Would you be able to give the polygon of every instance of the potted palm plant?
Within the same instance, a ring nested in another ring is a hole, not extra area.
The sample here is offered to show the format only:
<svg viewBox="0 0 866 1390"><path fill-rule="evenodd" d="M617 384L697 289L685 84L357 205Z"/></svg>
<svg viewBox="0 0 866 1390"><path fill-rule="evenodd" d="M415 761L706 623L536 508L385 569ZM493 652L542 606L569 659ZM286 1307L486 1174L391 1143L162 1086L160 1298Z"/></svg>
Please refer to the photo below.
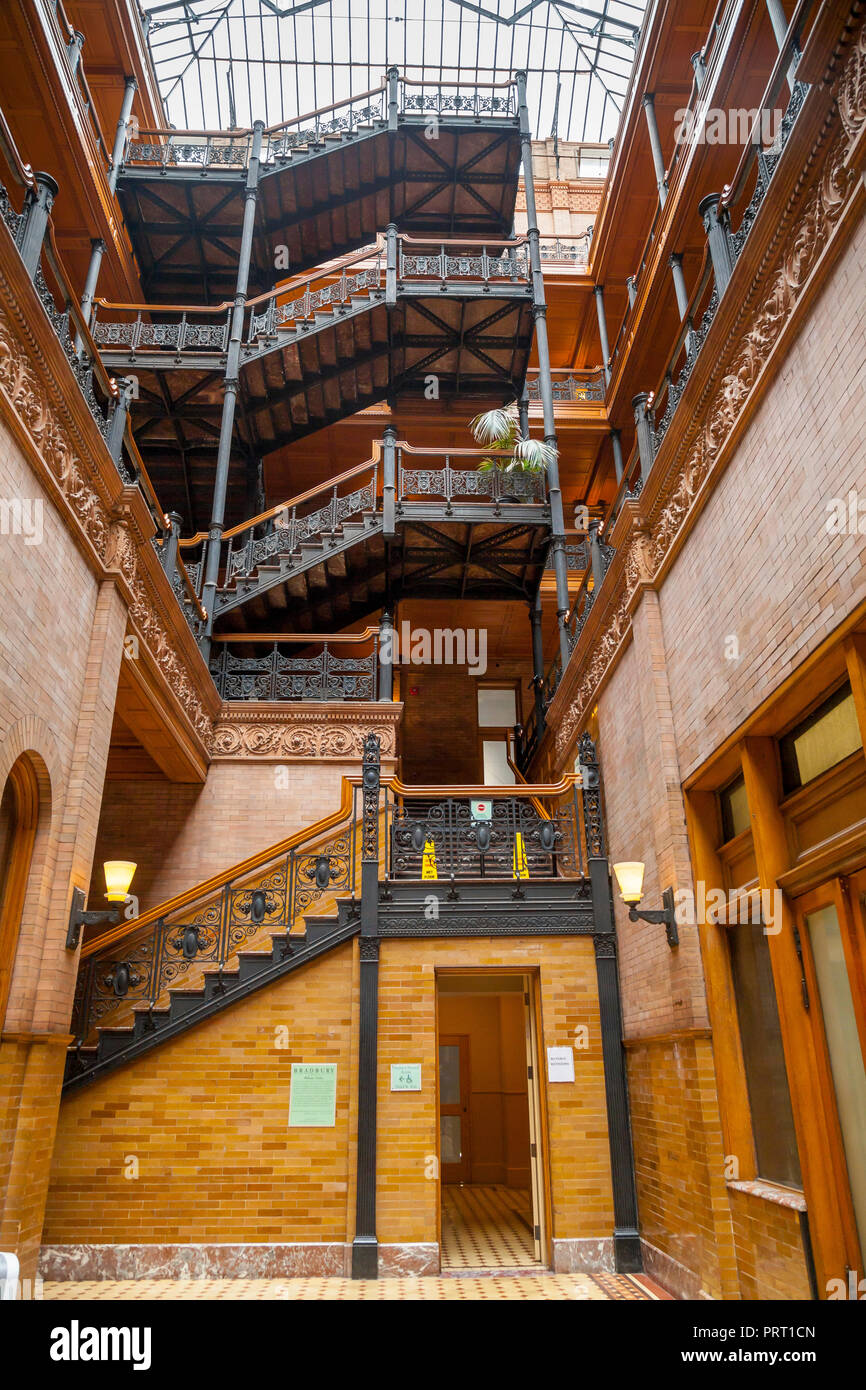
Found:
<svg viewBox="0 0 866 1390"><path fill-rule="evenodd" d="M544 472L557 455L555 447L545 442L522 436L518 408L515 400L506 405L477 415L470 423L470 429L476 442L492 452L478 463L479 471L496 471L503 475L536 474ZM523 501L526 497L502 491L501 501Z"/></svg>

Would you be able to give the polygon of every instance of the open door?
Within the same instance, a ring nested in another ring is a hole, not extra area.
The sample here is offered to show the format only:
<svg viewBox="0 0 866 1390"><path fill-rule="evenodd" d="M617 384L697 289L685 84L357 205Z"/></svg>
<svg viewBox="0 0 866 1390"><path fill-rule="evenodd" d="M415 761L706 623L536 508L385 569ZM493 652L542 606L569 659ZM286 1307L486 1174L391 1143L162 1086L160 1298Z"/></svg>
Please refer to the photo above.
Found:
<svg viewBox="0 0 866 1390"><path fill-rule="evenodd" d="M541 1112L538 1040L533 995L533 982L530 976L524 976L524 1024L526 1052L530 1147L530 1180L534 1252L536 1260L545 1263L547 1243L545 1225L545 1206L542 1161L542 1117Z"/></svg>

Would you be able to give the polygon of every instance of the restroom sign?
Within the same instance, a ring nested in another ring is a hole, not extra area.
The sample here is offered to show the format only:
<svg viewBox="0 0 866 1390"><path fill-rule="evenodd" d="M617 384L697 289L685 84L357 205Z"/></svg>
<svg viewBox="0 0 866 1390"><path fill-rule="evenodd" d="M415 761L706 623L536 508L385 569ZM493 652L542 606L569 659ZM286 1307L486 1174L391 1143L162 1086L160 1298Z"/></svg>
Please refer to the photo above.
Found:
<svg viewBox="0 0 866 1390"><path fill-rule="evenodd" d="M471 816L474 821L490 821L492 818L492 802L489 800L475 800L471 802Z"/></svg>
<svg viewBox="0 0 866 1390"><path fill-rule="evenodd" d="M416 1063L391 1064L391 1091L421 1091L421 1063Z"/></svg>

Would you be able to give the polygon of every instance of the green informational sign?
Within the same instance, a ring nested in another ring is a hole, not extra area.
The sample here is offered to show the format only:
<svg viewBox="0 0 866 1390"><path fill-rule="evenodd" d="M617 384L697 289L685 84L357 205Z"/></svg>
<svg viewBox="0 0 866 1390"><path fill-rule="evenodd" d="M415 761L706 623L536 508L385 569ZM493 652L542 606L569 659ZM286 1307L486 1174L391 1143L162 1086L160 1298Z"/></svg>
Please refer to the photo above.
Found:
<svg viewBox="0 0 866 1390"><path fill-rule="evenodd" d="M416 1063L391 1064L391 1091L421 1091L421 1063Z"/></svg>
<svg viewBox="0 0 866 1390"><path fill-rule="evenodd" d="M334 1127L336 1120L336 1090L337 1064L322 1064L292 1063L289 1120L289 1127Z"/></svg>

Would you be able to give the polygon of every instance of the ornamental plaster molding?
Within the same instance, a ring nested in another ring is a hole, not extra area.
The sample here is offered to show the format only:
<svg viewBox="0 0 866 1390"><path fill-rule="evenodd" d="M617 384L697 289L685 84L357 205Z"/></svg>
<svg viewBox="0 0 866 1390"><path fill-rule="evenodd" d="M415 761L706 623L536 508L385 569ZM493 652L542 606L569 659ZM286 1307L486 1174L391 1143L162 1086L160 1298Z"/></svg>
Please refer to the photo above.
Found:
<svg viewBox="0 0 866 1390"><path fill-rule="evenodd" d="M349 715L344 704L329 707L300 702L296 704L259 707L225 705L214 729L213 756L222 759L268 759L306 761L361 761L365 736L372 732L380 738L382 758L396 758L397 730L402 712L402 705L378 705L374 703L359 705Z"/></svg>

